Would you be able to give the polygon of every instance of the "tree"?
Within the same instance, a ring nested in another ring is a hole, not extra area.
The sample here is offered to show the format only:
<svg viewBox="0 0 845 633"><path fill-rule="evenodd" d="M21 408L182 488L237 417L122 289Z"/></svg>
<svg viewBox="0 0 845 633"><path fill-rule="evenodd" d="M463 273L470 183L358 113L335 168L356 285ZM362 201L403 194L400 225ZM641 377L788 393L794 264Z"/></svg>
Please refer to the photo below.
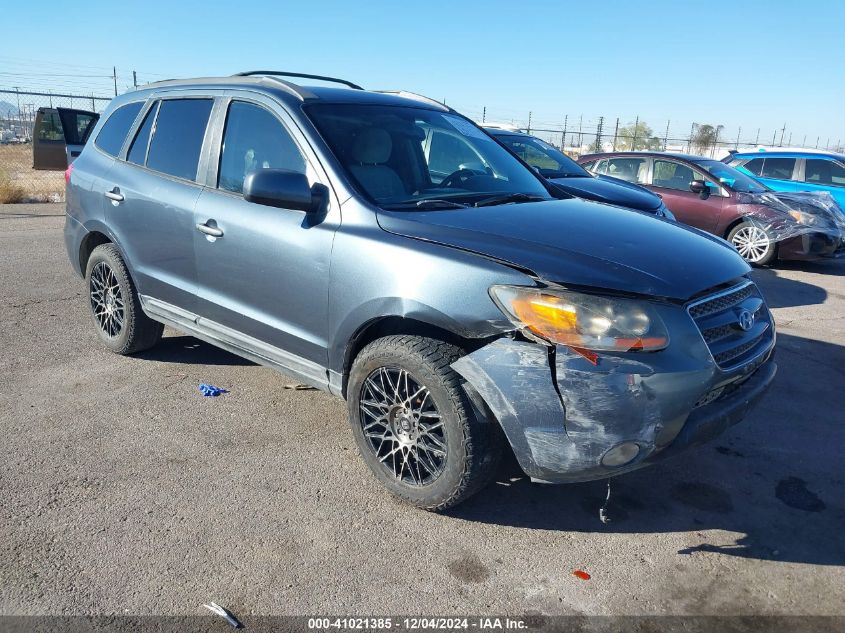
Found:
<svg viewBox="0 0 845 633"><path fill-rule="evenodd" d="M692 134L690 138L690 144L692 149L700 154L704 154L711 148L715 146L720 135L725 126L721 125L715 125L693 123Z"/></svg>
<svg viewBox="0 0 845 633"><path fill-rule="evenodd" d="M625 151L634 150L663 150L663 140L653 135L653 131L649 125L642 121L636 123L632 122L625 126L619 128L617 136L616 149Z"/></svg>

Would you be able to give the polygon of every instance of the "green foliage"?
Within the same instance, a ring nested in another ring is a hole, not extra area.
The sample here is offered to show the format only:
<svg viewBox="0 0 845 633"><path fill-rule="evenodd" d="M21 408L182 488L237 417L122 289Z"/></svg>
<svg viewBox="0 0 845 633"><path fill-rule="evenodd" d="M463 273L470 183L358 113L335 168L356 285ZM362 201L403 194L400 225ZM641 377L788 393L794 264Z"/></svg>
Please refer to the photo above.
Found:
<svg viewBox="0 0 845 633"><path fill-rule="evenodd" d="M692 150L700 154L704 154L715 146L724 127L723 125L715 125L694 123L690 143Z"/></svg>
<svg viewBox="0 0 845 633"><path fill-rule="evenodd" d="M652 129L647 123L641 121L637 123L631 122L628 126L619 127L616 144L616 149L625 151L648 150L663 150L663 140L655 136Z"/></svg>

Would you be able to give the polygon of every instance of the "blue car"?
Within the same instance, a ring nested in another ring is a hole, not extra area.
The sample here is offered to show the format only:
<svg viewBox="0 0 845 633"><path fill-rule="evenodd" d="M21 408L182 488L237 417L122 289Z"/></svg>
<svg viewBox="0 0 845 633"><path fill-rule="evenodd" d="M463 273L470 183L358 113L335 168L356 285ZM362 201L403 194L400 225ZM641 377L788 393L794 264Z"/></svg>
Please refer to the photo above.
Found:
<svg viewBox="0 0 845 633"><path fill-rule="evenodd" d="M829 152L801 151L761 151L735 152L722 160L729 165L746 171L775 191L825 191L831 194L840 207L845 208L845 154Z"/></svg>

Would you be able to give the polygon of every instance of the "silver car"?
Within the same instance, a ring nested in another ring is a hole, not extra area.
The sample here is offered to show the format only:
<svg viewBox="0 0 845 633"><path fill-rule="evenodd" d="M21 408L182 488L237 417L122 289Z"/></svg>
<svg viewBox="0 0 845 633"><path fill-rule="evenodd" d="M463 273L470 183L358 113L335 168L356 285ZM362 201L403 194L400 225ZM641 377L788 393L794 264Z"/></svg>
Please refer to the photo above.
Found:
<svg viewBox="0 0 845 633"><path fill-rule="evenodd" d="M773 319L742 258L721 240L648 214L575 198L552 186L475 124L440 103L406 93L373 93L343 80L261 71L232 77L161 82L114 99L68 172L66 244L72 266L85 278L93 323L102 342L118 354L132 354L157 344L165 324L346 399L354 438L373 473L391 492L424 509L441 510L464 500L492 479L503 451L510 450L531 479L546 482L583 481L620 474L709 439L741 420L775 375ZM290 77L307 78L315 87L291 83Z"/></svg>

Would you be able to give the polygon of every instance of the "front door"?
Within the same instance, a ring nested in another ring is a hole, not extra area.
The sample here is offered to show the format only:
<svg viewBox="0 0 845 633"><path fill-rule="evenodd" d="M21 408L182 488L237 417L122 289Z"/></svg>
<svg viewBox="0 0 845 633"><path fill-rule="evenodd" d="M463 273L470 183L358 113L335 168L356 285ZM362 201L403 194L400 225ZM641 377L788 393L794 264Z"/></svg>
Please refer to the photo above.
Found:
<svg viewBox="0 0 845 633"><path fill-rule="evenodd" d="M292 369L315 382L326 383L328 286L332 240L339 221L338 205L332 203L326 217L314 218L301 211L273 207L247 202L242 194L245 175L266 168L284 169L305 173L311 183L327 180L318 175L303 149L305 140L289 131L294 128L284 112L271 103L245 99L222 100L216 115L218 122L224 122L218 161L212 160L207 185L196 204L194 238L199 286L197 311L200 325L216 330L216 335L252 351L255 355ZM199 227L211 228L217 237Z"/></svg>
<svg viewBox="0 0 845 633"><path fill-rule="evenodd" d="M650 189L662 197L666 205L679 221L711 233L716 229L724 200L720 187L703 173L679 161L655 158L654 161ZM702 180L707 183L710 193L706 199L702 199L701 195L690 191L690 183L694 180Z"/></svg>

